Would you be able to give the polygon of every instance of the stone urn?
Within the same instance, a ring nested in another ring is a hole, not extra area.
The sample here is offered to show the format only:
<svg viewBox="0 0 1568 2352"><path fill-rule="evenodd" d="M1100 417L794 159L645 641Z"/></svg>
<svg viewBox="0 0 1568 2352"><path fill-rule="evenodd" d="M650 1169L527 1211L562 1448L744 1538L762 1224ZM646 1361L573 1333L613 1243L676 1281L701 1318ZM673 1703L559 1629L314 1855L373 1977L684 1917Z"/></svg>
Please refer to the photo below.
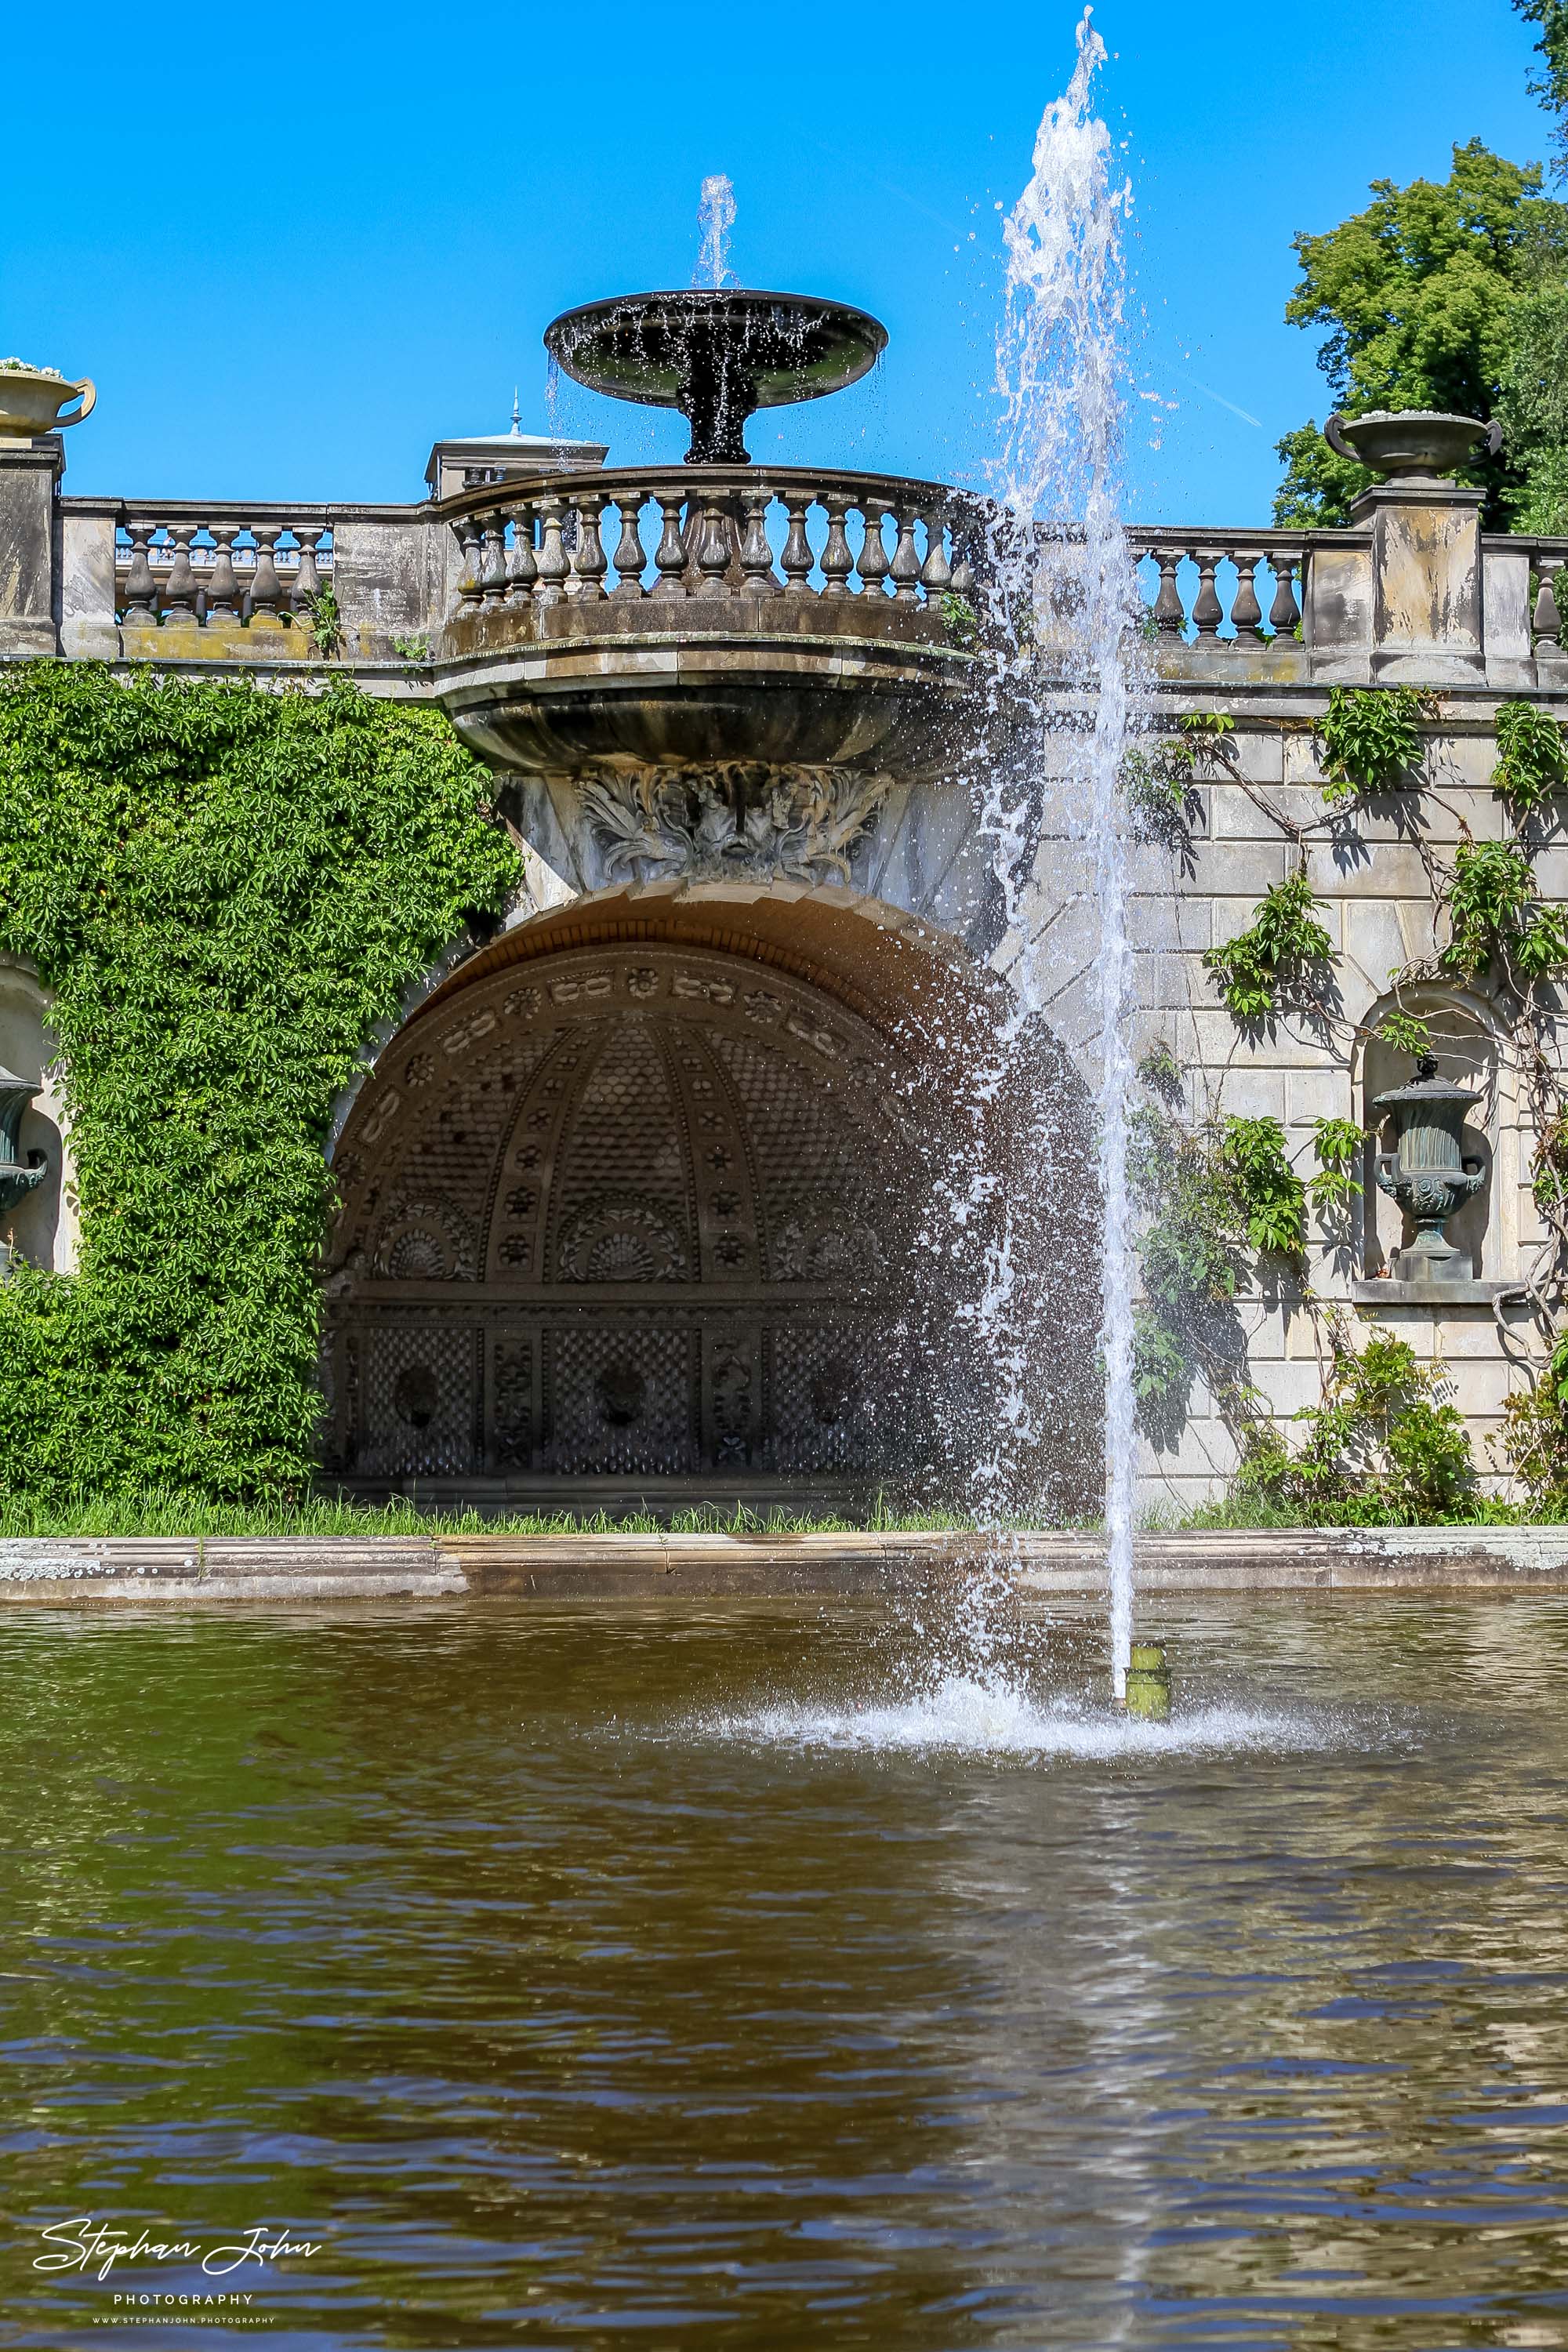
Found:
<svg viewBox="0 0 1568 2352"><path fill-rule="evenodd" d="M1481 1100L1481 1095L1437 1076L1436 1055L1426 1055L1418 1061L1415 1081L1375 1097L1372 1109L1396 1120L1397 1137L1394 1150L1379 1151L1375 1164L1376 1182L1413 1221L1417 1230L1413 1243L1394 1255L1395 1278L1426 1284L1466 1282L1472 1276L1468 1255L1448 1244L1445 1231L1447 1221L1486 1181L1482 1162L1463 1157L1462 1132L1467 1116Z"/></svg>
<svg viewBox="0 0 1568 2352"><path fill-rule="evenodd" d="M54 370L34 367L16 358L0 360L0 441L27 441L79 423L90 413L96 402L96 389L90 378L71 382ZM71 401L79 397L82 405L68 416L58 413Z"/></svg>
<svg viewBox="0 0 1568 2352"><path fill-rule="evenodd" d="M1336 453L1394 482L1423 482L1451 478L1484 441L1486 455L1496 455L1501 445L1501 425L1442 412L1373 412L1351 420L1335 412L1324 422L1324 436Z"/></svg>
<svg viewBox="0 0 1568 2352"><path fill-rule="evenodd" d="M41 1089L0 1066L0 1214L10 1210L41 1183L47 1171L46 1155L36 1148L28 1152L25 1164L19 1153L18 1136L22 1116Z"/></svg>

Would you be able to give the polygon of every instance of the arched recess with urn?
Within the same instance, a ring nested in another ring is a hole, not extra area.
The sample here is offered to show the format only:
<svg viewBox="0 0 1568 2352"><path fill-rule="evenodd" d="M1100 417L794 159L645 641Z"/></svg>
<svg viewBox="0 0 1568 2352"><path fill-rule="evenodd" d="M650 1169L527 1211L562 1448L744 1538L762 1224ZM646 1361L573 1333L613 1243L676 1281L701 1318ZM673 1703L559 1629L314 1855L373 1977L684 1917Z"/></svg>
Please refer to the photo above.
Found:
<svg viewBox="0 0 1568 2352"><path fill-rule="evenodd" d="M891 1006L825 959L706 926L601 918L502 940L434 995L384 1050L348 1118L334 1161L343 1201L326 1277L327 1470L348 1491L485 1504L777 1501L939 1492L965 1417L994 1411L988 1370L957 1293L975 1276L954 1262L939 1207L976 1148L952 1075L931 1067L931 1041L963 1055L951 995ZM1079 1480L1095 1405L1089 1390L1054 1399L1045 1436L1070 1485ZM1080 1319L1094 1288L1088 1215L1052 1236L1067 1314ZM1043 1333L1041 1365L1062 1358Z"/></svg>

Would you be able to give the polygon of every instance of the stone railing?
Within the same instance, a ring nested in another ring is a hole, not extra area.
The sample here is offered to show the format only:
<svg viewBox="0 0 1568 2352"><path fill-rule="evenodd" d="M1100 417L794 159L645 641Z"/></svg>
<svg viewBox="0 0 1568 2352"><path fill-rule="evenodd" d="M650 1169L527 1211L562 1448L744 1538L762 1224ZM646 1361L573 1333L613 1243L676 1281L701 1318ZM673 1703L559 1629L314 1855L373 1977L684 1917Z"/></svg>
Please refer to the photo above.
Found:
<svg viewBox="0 0 1568 2352"><path fill-rule="evenodd" d="M1246 640L1264 635L1293 639L1302 616L1297 584L1306 562L1311 534L1264 529L1199 535L1187 529L1131 526L1128 533L1155 628L1162 639L1216 640L1226 635Z"/></svg>
<svg viewBox="0 0 1568 2352"><path fill-rule="evenodd" d="M518 615L607 602L652 607L646 626L668 625L658 609L684 599L874 597L889 605L912 608L973 593L984 529L981 504L946 485L824 469L676 467L542 476L462 494L439 509L460 547L453 614L506 608Z"/></svg>
<svg viewBox="0 0 1568 2352"><path fill-rule="evenodd" d="M331 583L334 557L331 520L324 508L230 503L157 501L122 509L115 521L115 615L123 625L205 625L211 621L239 621L263 628L309 610L309 599Z"/></svg>
<svg viewBox="0 0 1568 2352"><path fill-rule="evenodd" d="M52 653L207 668L312 665L327 657L378 677L378 692L444 694L447 668L551 641L804 639L909 651L954 679L1007 595L1018 528L988 499L942 483L825 468L656 467L516 472L470 486L443 501L385 506L62 497L54 447L40 444L0 459L0 505L12 518L16 578L0 585L0 658ZM1152 668L1173 693L1186 680L1292 688L1381 681L1558 694L1568 688L1568 643L1554 592L1568 565L1568 539L1481 532L1477 492L1436 483L1406 499L1395 484L1368 494L1356 526L1342 530L1129 528L1145 598ZM1061 646L1073 643L1079 553L1071 535L1059 536ZM331 587L338 625L323 644L316 595Z"/></svg>

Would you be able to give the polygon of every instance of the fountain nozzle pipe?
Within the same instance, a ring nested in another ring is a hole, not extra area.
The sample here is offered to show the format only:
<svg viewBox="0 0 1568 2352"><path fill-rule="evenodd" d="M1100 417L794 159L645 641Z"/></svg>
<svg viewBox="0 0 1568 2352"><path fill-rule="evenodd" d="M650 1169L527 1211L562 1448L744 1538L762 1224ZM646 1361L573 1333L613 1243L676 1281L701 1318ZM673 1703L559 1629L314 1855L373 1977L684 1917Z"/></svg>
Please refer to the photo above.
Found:
<svg viewBox="0 0 1568 2352"><path fill-rule="evenodd" d="M1123 1704L1127 1713L1159 1722L1169 1719L1173 1687L1163 1643L1136 1642L1131 1645Z"/></svg>

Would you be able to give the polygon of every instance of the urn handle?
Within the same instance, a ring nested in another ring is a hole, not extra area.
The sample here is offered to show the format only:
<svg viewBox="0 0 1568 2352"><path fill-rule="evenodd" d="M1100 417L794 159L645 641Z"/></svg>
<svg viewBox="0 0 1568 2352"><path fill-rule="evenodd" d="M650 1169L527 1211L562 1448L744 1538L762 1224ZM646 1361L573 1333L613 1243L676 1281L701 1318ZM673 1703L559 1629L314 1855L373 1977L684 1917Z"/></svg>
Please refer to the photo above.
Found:
<svg viewBox="0 0 1568 2352"><path fill-rule="evenodd" d="M1335 453L1344 458L1359 465L1363 462L1345 438L1342 431L1342 415L1337 411L1328 415L1323 426L1323 436Z"/></svg>
<svg viewBox="0 0 1568 2352"><path fill-rule="evenodd" d="M91 378L84 378L71 387L71 396L81 396L81 406L69 415L57 415L49 430L62 429L83 421L91 412L96 403L96 385Z"/></svg>
<svg viewBox="0 0 1568 2352"><path fill-rule="evenodd" d="M1484 454L1489 457L1495 457L1500 452L1503 440L1503 428L1500 419L1493 418L1488 425L1485 439L1482 446Z"/></svg>
<svg viewBox="0 0 1568 2352"><path fill-rule="evenodd" d="M1376 1155L1374 1172L1377 1186L1391 1195L1394 1192L1398 1161L1397 1151L1383 1150Z"/></svg>

